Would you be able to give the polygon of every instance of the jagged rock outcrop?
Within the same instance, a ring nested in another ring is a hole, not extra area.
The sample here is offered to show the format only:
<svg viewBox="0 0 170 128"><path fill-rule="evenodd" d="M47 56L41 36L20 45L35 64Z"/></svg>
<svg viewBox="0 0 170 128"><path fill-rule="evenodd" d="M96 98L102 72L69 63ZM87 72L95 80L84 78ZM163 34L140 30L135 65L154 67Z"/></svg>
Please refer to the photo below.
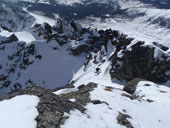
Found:
<svg viewBox="0 0 170 128"><path fill-rule="evenodd" d="M136 42L138 43L127 45L128 44L123 44L122 48L120 48L120 44L116 47L116 51L115 52L111 57L112 64L112 68L110 72L111 76L114 77L119 78L117 79L129 81L134 79L135 78L141 78L145 79L158 83L164 83L164 84L170 80L170 74L168 73L170 70L170 57L169 53L166 52L160 48L156 46L150 45L145 45L145 42Z"/></svg>
<svg viewBox="0 0 170 128"><path fill-rule="evenodd" d="M33 85L39 85L56 86L56 82L60 85L65 85L72 77L72 71L77 72L81 67L84 60L84 70L86 70L86 67L92 58L94 64L103 63L108 60L104 59L111 54L114 50L115 51L109 59L111 62L112 67L110 71L111 77L116 78L127 81L131 80L135 78L141 78L145 79L150 80L157 83L166 83L170 78L170 73L168 72L170 69L169 65L170 61L169 57L168 48L164 46L154 42L152 46L147 46L144 42L140 42L134 43L134 38L129 38L125 35L117 31L109 29L105 30L96 30L88 28L84 28L76 22L63 19L57 21L56 25L52 26L48 23L40 24L36 24L29 30L32 35L36 38L36 41L30 42L29 44L18 40L15 34L14 34L9 37L0 37L0 54L5 55L0 61L0 77L1 89L5 89L4 93L25 88L26 86ZM67 72L65 71L65 67L62 71L63 75L67 73L69 74L67 78L64 78L64 81L59 80L59 77L56 81L52 76L48 80L49 75L44 75L45 73L41 73L45 76L40 78L39 77L36 70L42 71L49 68L58 69L51 71L50 75L61 74L57 70L68 65L72 65L74 68L67 69ZM63 57L70 58L70 57L77 58L77 62L82 64L77 66L74 66L75 60L71 61L67 61L67 59L62 59ZM47 67L47 63L51 65L51 67ZM55 67L58 65L63 65L60 67ZM99 52L100 58L98 55Z"/></svg>
<svg viewBox="0 0 170 128"><path fill-rule="evenodd" d="M64 115L64 113L68 113L72 110L76 110L76 109L83 113L84 113L86 109L83 106L90 102L91 102L90 95L89 93L95 88L97 87L97 84L93 83L89 83L88 85L81 85L78 89L77 91L72 92L64 94L58 95L54 94L53 91L55 90L59 90L62 88L57 88L53 90L45 89L35 86L30 86L21 91L16 91L12 93L7 94L0 97L0 101L10 99L16 96L21 95L34 95L39 97L40 101L37 107L39 114L40 115L36 118L37 124L37 128L59 128L64 122L68 117ZM72 101L68 100L73 98L76 99L76 102L70 102ZM71 88L71 86L67 86L62 89L67 89Z"/></svg>
<svg viewBox="0 0 170 128"><path fill-rule="evenodd" d="M127 128L134 128L128 120L128 118L132 118L130 116L125 114L119 113L118 117L117 118L119 124L126 127Z"/></svg>
<svg viewBox="0 0 170 128"><path fill-rule="evenodd" d="M18 39L15 34L12 34L11 36L6 39L2 41L1 41L0 45L3 44L12 43L10 42L18 41Z"/></svg>
<svg viewBox="0 0 170 128"><path fill-rule="evenodd" d="M134 79L130 81L127 82L124 86L123 91L129 92L128 93L133 95L136 90L137 86L137 84L141 81L146 81L146 80L139 78L135 78L137 79Z"/></svg>

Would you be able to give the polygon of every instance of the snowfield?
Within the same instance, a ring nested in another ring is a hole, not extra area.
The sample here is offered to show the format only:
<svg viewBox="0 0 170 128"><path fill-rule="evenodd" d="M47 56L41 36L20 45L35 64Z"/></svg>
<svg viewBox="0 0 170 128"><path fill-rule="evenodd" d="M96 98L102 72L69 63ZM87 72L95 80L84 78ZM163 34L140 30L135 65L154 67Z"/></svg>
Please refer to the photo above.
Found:
<svg viewBox="0 0 170 128"><path fill-rule="evenodd" d="M121 9L126 9L126 12L128 16L116 16L104 19L97 17L87 17L85 21L81 21L84 26L89 27L100 29L107 29L112 28L110 29L118 30L123 33L127 34L130 37L132 37L138 40L144 41L149 43L156 42L157 42L166 46L170 47L170 14L170 9L159 9L150 5L147 5L138 1L139 0L119 0L117 1L119 4Z"/></svg>
<svg viewBox="0 0 170 128"><path fill-rule="evenodd" d="M36 106L38 105L39 99L37 96L25 95L20 95L22 96L17 96L9 100L0 101L0 127L3 128L36 128L37 122L36 123L35 119L38 115L38 110L37 112Z"/></svg>
<svg viewBox="0 0 170 128"><path fill-rule="evenodd" d="M163 86L156 87L154 83L152 86L148 88L149 87L138 88L141 90L140 94L145 97L141 99L143 101L137 100L132 100L122 95L126 92L121 91L123 90L116 89L121 87L117 84L111 84L113 85L108 84L105 80L105 85L101 84L98 85L98 88L91 92L91 96L92 100L99 100L108 103L108 105L106 104L95 105L91 103L90 103L85 107L87 110L85 114L83 114L80 112L76 110L71 111L69 114L65 114L70 117L69 118L62 127L62 128L66 128L71 127L78 128L82 127L83 128L87 127L94 128L112 128L114 127L119 128L123 128L123 126L119 125L116 119L118 117L119 113L123 113L128 115L131 117L128 119L134 128L146 128L150 127L161 128L169 128L170 122L169 123L170 117L169 118L170 111L169 113L170 104L169 99L170 101L170 89L166 87ZM111 91L105 91L106 85L115 88ZM150 103L144 100L148 98L155 101L154 102ZM159 92L165 89L166 88L166 92L167 93L163 94ZM150 94L155 94L151 96L150 97L146 90L148 90ZM143 82L143 84L147 84L147 82ZM161 100L164 99L163 101Z"/></svg>
<svg viewBox="0 0 170 128"><path fill-rule="evenodd" d="M31 43L32 41L36 41L35 37L29 32L27 31L24 32L23 30L23 32L19 32L15 33L19 40L19 41L23 41L27 43Z"/></svg>
<svg viewBox="0 0 170 128"><path fill-rule="evenodd" d="M120 32L124 33L130 37L134 38L139 41L139 40L147 42L149 44L151 44L153 42L158 42L166 46L170 47L170 37L169 32L170 34L170 29L168 29L161 27L157 25L147 23L143 22L144 18L143 20L144 17L138 18L133 21L126 19L123 20L119 18L115 19L110 18L103 20L99 18L94 18L93 16L94 22L89 23L89 21L86 21L83 26L87 26L87 25L92 27L93 28L103 29L105 30L110 28L116 30L120 31Z"/></svg>
<svg viewBox="0 0 170 128"><path fill-rule="evenodd" d="M127 96L132 96L124 91L123 90L123 86L115 81L116 82L112 82L106 69L109 68L109 64L107 61L101 68L101 72L98 76L94 71L95 67L89 67L85 73L81 68L79 71L74 77L73 80L76 80L75 89L65 89L54 92L57 94L63 94L68 93L72 91L75 91L78 86L89 83L89 82L93 82L98 84L96 89L90 93L91 100L99 100L103 102L102 104L95 104L89 103L84 107L88 110L84 113L79 112L81 111L73 110L69 113L65 113L66 116L69 116L69 118L61 128L68 128L72 127L77 128L84 128L88 127L93 128L114 128L112 127L121 128L125 127L119 124L117 118L120 113L130 116L127 119L131 124L134 128L146 128L150 127L155 128L169 128L170 124L169 120L170 120L169 114L170 114L169 110L170 106L170 88L163 85L158 85L152 82L142 81L138 83L137 88L134 95L139 97L136 99L131 99ZM72 101L75 102L75 100Z"/></svg>

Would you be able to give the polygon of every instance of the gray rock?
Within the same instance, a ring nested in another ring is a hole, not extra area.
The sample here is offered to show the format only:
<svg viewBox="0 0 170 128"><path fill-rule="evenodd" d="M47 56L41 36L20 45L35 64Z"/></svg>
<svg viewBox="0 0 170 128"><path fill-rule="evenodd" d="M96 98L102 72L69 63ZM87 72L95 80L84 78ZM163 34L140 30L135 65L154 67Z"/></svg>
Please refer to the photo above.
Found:
<svg viewBox="0 0 170 128"><path fill-rule="evenodd" d="M134 128L130 122L129 123L128 118L131 118L129 115L121 113L120 112L117 118L118 123L121 125L126 127L127 128Z"/></svg>
<svg viewBox="0 0 170 128"><path fill-rule="evenodd" d="M78 91L74 92L66 93L68 94L57 95L53 93L53 90L45 89L35 86L30 86L21 91L18 91L4 95L0 97L0 101L13 98L14 97L20 95L34 95L39 97L40 101L38 104L37 108L39 113L39 115L36 119L37 123L37 128L60 128L60 127L68 117L64 115L64 113L68 113L72 110L74 110L76 109L83 113L84 113L86 109L82 106L85 105L89 102L91 102L90 95L89 93L96 87L97 87L97 84L93 83L90 83L85 86L80 86ZM68 99L71 99L74 98L76 99L76 102L72 102ZM64 88L68 88L73 87L73 86L69 85ZM59 88L55 90L65 89L63 88Z"/></svg>
<svg viewBox="0 0 170 128"><path fill-rule="evenodd" d="M90 83L86 85L82 85L78 87L79 90L77 91L65 94L61 94L60 97L62 97L66 99L76 99L75 103L83 105L83 106L90 102L91 102L90 96L90 92L94 90L93 89L97 87L97 84L93 83Z"/></svg>
<svg viewBox="0 0 170 128"><path fill-rule="evenodd" d="M128 82L124 85L123 91L125 91L133 95L137 87L137 84L141 81L146 81L146 80L139 78L135 78L137 79L134 79Z"/></svg>
<svg viewBox="0 0 170 128"><path fill-rule="evenodd" d="M170 71L170 55L159 48L160 47L155 46L151 46L145 45L145 42L137 42L137 43L131 46L130 45L130 49L127 48L127 44L122 44L122 46L120 46L120 44L117 46L116 47L115 53L112 55L110 59L112 63L112 68L110 71L111 76L112 78L116 78L120 80L130 81L136 78L141 78L146 79L153 82L158 83L164 84L170 79L170 75L166 74L166 72ZM156 51L154 50L159 49L160 51L160 57L155 57L154 55Z"/></svg>
<svg viewBox="0 0 170 128"><path fill-rule="evenodd" d="M39 97L40 99L40 101L37 107L39 114L40 115L36 118L37 124L37 128L59 128L61 124L65 123L64 122L67 118L64 114L65 112L68 113L72 110L76 109L84 113L85 109L81 104L75 103L72 102L65 98L56 95L49 90L34 86L31 87L28 87L22 91L19 91L8 94L5 95L0 97L0 101L7 99L10 99L16 96L21 95L34 95Z"/></svg>

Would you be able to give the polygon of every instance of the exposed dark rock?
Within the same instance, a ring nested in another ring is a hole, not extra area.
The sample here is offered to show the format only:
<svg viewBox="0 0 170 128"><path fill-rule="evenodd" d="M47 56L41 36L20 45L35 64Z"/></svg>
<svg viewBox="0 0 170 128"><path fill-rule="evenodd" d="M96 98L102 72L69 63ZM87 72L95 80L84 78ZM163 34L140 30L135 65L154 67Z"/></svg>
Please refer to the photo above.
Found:
<svg viewBox="0 0 170 128"><path fill-rule="evenodd" d="M136 97L132 95L129 95L125 93L122 93L121 96L127 97L131 99L132 100L136 99Z"/></svg>
<svg viewBox="0 0 170 128"><path fill-rule="evenodd" d="M23 64L25 65L29 65L33 63L33 61L30 61L29 58L30 56L34 56L35 55L35 46L36 45L33 44L29 45L29 46L25 48L23 58ZM34 58L35 58L36 57L34 57Z"/></svg>
<svg viewBox="0 0 170 128"><path fill-rule="evenodd" d="M128 118L131 118L129 115L121 113L120 112L117 118L118 123L121 125L126 127L127 128L134 128L130 122L129 123Z"/></svg>
<svg viewBox="0 0 170 128"><path fill-rule="evenodd" d="M65 94L61 94L60 97L63 97L67 99L76 99L75 103L82 104L80 105L85 105L90 102L91 102L90 95L89 93L92 91L93 91L93 89L97 87L97 84L93 83L88 83L90 84L85 85L87 86L83 85L79 86L78 91L76 91L69 93Z"/></svg>
<svg viewBox="0 0 170 128"><path fill-rule="evenodd" d="M99 104L103 104L110 105L108 103L103 101L97 100L92 100L91 102L96 105Z"/></svg>
<svg viewBox="0 0 170 128"><path fill-rule="evenodd" d="M74 85L74 81L72 81L72 82L67 84L67 85L62 87L58 87L54 89L50 90L53 92L55 92L62 89L69 88L74 88L75 86Z"/></svg>
<svg viewBox="0 0 170 128"><path fill-rule="evenodd" d="M74 49L70 49L71 51L74 55L78 55L86 51L87 47L89 46L86 45L81 45L79 46Z"/></svg>
<svg viewBox="0 0 170 128"><path fill-rule="evenodd" d="M11 81L8 80L6 81L2 84L2 87L9 87L9 86L11 82Z"/></svg>
<svg viewBox="0 0 170 128"><path fill-rule="evenodd" d="M10 43L16 41L18 41L18 39L15 34L13 34L5 40L1 42L1 44L5 44Z"/></svg>
<svg viewBox="0 0 170 128"><path fill-rule="evenodd" d="M1 26L2 29L8 31L8 32L12 32L10 29L4 26Z"/></svg>
<svg viewBox="0 0 170 128"><path fill-rule="evenodd" d="M46 29L47 33L52 33L52 28L48 23L44 23L45 31Z"/></svg>
<svg viewBox="0 0 170 128"><path fill-rule="evenodd" d="M159 91L162 93L168 93L165 91Z"/></svg>
<svg viewBox="0 0 170 128"><path fill-rule="evenodd" d="M154 45L160 48L165 51L167 51L169 48L161 44L154 42L153 43Z"/></svg>
<svg viewBox="0 0 170 128"><path fill-rule="evenodd" d="M155 101L148 99L147 98L147 102L151 103Z"/></svg>
<svg viewBox="0 0 170 128"><path fill-rule="evenodd" d="M42 55L37 55L36 58L37 59L41 60L42 59Z"/></svg>
<svg viewBox="0 0 170 128"><path fill-rule="evenodd" d="M110 71L111 77L114 78L116 77L117 79L122 80L129 81L134 79L135 78L141 78L146 79L150 81L152 81L156 83L160 83L164 84L170 79L170 75L167 75L166 72L170 71L170 55L167 54L160 50L159 49L160 59L159 57L155 57L155 51L156 53L159 48L157 47L144 45L146 44L143 42L137 42L137 43L129 47L131 48L129 49L126 44L120 45L122 44L118 44L118 46L116 46L116 50L114 54L112 55L110 59L112 62L112 68Z"/></svg>
<svg viewBox="0 0 170 128"><path fill-rule="evenodd" d="M0 101L7 99L10 99L16 96L21 95L34 95L39 97L40 99L40 101L37 107L39 114L40 115L36 118L37 124L37 128L59 128L61 124L63 124L66 119L68 118L64 116L65 111L67 113L68 113L72 110L76 109L84 113L85 109L82 105L75 103L72 102L63 97L55 95L55 94L50 91L49 90L38 87L32 86L33 87L28 87L22 91L17 91L10 94L6 94L6 95L0 97Z"/></svg>
<svg viewBox="0 0 170 128"><path fill-rule="evenodd" d="M78 91L74 92L75 91L65 94L57 95L53 93L53 90L44 89L40 87L34 86L30 86L26 88L23 90L17 91L17 89L21 87L18 83L16 84L15 84L16 90L12 93L7 94L0 97L0 101L10 99L16 96L21 95L34 95L39 97L40 101L38 104L37 108L39 113L39 115L36 119L37 123L37 128L60 128L60 127L68 117L64 116L65 111L67 113L68 113L72 110L74 110L76 109L83 113L84 113L86 109L83 106L90 102L97 103L97 101L91 101L89 92L90 93L94 88L98 87L96 86L98 85L94 83L90 83L85 86L83 86L79 87ZM73 83L70 83L72 84L65 87L56 89L57 90L68 88L70 88ZM73 98L76 99L76 102L72 102L68 100ZM99 103L103 103L107 104L108 103L102 102Z"/></svg>
<svg viewBox="0 0 170 128"><path fill-rule="evenodd" d="M78 29L77 25L73 19L70 23L70 24L72 27L72 29L73 27L75 31L78 31Z"/></svg>
<svg viewBox="0 0 170 128"><path fill-rule="evenodd" d="M134 79L128 82L124 85L123 91L125 91L131 94L132 94L136 91L137 85L140 81L146 81L146 80L138 78Z"/></svg>

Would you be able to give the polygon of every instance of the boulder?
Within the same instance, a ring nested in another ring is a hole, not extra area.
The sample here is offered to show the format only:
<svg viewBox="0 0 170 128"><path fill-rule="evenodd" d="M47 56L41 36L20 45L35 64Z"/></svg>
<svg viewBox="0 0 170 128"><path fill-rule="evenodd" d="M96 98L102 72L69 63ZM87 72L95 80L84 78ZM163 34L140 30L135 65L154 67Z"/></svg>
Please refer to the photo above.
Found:
<svg viewBox="0 0 170 128"><path fill-rule="evenodd" d="M49 90L34 86L29 86L31 87L28 87L22 91L17 91L0 97L0 101L13 98L14 97L20 95L34 95L39 97L40 101L38 104L37 108L39 113L38 117L36 118L37 124L37 128L59 128L64 122L67 118L64 114L65 112L68 113L72 110L76 109L82 112L86 111L85 110L85 108L80 104L72 102L67 99L60 96L56 95L52 92Z"/></svg>
<svg viewBox="0 0 170 128"><path fill-rule="evenodd" d="M16 96L21 95L33 95L38 96L40 100L37 107L39 114L37 118L36 117L37 124L37 128L60 128L60 127L68 117L64 115L64 113L68 113L72 110L78 110L84 114L86 109L83 106L90 102L92 102L90 98L90 93L93 89L97 87L97 84L93 83L88 83L90 84L80 86L77 91L75 91L58 95L54 94L53 91L55 90L45 89L40 87L34 86L30 86L26 88L24 90L16 91L12 92L14 93L9 93L4 95L0 97L0 101L1 101L13 98ZM55 91L57 90L64 89L69 89L75 87L73 86L69 85L62 88L56 88ZM75 102L71 102L70 99L76 99L76 101ZM18 86L19 85L15 86L18 87Z"/></svg>
<svg viewBox="0 0 170 128"><path fill-rule="evenodd" d="M18 41L18 39L15 34L13 34L5 40L0 43L5 44L6 44L16 41Z"/></svg>
<svg viewBox="0 0 170 128"><path fill-rule="evenodd" d="M133 95L137 87L137 84L141 81L146 81L146 80L139 78L135 78L137 79L134 79L128 82L124 85L123 91L125 91Z"/></svg>
<svg viewBox="0 0 170 128"><path fill-rule="evenodd" d="M130 122L129 123L128 118L131 118L129 115L121 113L120 112L117 118L118 123L121 125L126 127L127 128L134 128Z"/></svg>

